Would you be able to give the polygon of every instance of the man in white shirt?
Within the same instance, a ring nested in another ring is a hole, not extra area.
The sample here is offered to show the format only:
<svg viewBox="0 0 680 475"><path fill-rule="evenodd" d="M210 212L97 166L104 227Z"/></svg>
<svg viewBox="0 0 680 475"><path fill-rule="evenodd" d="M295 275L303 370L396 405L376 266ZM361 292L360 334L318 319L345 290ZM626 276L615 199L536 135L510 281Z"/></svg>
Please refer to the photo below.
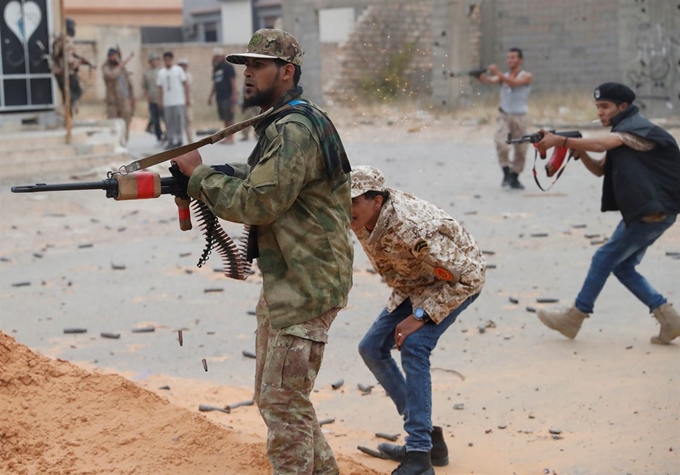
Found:
<svg viewBox="0 0 680 475"><path fill-rule="evenodd" d="M160 94L159 107L163 109L166 126L166 131L168 143L167 149L175 148L182 145L182 137L184 126L184 121L185 107L191 105L189 90L189 86L185 72L181 67L173 64L174 57L172 52L164 52L163 57L165 67L158 72L157 83L160 89Z"/></svg>

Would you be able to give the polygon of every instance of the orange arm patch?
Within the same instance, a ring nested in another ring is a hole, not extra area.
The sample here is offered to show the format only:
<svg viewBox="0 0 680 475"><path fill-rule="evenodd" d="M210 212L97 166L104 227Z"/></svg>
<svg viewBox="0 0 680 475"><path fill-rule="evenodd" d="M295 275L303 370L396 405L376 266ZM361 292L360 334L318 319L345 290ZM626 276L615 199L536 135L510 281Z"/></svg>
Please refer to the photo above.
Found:
<svg viewBox="0 0 680 475"><path fill-rule="evenodd" d="M452 281L454 278L453 274L448 270L444 268L440 267L435 267L434 269L434 273L436 277L442 280L448 281Z"/></svg>

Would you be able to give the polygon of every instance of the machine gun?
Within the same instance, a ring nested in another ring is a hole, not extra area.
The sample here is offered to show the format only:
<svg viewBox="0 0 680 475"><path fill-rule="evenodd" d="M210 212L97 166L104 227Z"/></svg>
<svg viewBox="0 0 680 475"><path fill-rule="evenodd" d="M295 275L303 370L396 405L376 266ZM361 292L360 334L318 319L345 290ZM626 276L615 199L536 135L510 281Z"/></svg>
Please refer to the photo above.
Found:
<svg viewBox="0 0 680 475"><path fill-rule="evenodd" d="M206 243L204 250L197 264L199 268L203 266L214 249L221 256L225 275L233 279L244 280L249 276L251 264L247 259L247 242L249 227L245 227L241 243L236 245L220 224L218 219L204 203L190 198L187 193L188 177L184 176L177 165L170 166L171 177L162 177L156 172L141 171L125 175L110 173L107 179L93 182L50 184L40 183L33 185L11 187L12 193L26 193L87 190L105 190L107 198L111 198L117 201L157 198L163 195L173 195L178 209L179 228L184 232L193 229L190 208L197 217L199 226L205 237ZM212 168L227 174L232 174L234 170L227 166L213 166Z"/></svg>
<svg viewBox="0 0 680 475"><path fill-rule="evenodd" d="M250 227L245 226L241 244L236 245L220 224L218 219L204 203L190 198L187 193L188 177L184 176L175 162L169 169L172 176L162 178L158 173L141 170L177 157L208 144L216 143L256 123L260 120L275 112L272 107L266 111L250 119L235 124L197 142L141 159L120 167L117 172L109 172L106 179L94 182L51 184L40 183L26 186L15 186L10 189L14 193L29 193L59 191L90 190L104 190L107 197L118 201L157 198L163 195L173 195L178 208L179 226L182 231L192 230L191 209L197 216L199 225L206 239L205 249L197 264L199 268L206 262L211 252L215 249L222 258L225 276L244 281L250 273L251 264L247 258L247 245ZM212 166L212 168L228 175L233 175L234 171L231 166Z"/></svg>
<svg viewBox="0 0 680 475"><path fill-rule="evenodd" d="M556 176L551 185L545 190L537 178L536 161L539 154L537 148L535 152L533 170L533 175L536 183L542 191L548 191L556 182L560 178L573 154L570 154L565 163L565 158L568 151L567 147L556 146L550 158L545 166L546 173L548 177ZM545 135L540 132L530 134L524 134L519 138L513 139L510 132L505 143L509 144L532 143L534 145L542 140ZM567 138L582 138L580 131L572 131L558 132L550 130L552 134ZM546 159L547 155L544 153L540 154L541 159Z"/></svg>

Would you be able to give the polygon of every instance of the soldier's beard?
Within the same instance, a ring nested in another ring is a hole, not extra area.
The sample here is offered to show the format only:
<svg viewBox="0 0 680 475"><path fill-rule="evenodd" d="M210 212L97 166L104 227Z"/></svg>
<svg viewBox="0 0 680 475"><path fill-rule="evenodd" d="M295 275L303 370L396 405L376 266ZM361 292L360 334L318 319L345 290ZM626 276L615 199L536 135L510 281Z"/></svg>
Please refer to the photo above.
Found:
<svg viewBox="0 0 680 475"><path fill-rule="evenodd" d="M274 85L264 90L259 91L252 95L248 97L244 98L244 107L250 107L257 106L262 107L274 103L278 99Z"/></svg>

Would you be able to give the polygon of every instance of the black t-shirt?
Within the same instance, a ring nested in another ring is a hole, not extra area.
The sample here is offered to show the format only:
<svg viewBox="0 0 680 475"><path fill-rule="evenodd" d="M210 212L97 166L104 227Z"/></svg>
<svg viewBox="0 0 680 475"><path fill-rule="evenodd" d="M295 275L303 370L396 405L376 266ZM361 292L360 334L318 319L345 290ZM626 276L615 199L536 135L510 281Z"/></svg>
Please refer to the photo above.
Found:
<svg viewBox="0 0 680 475"><path fill-rule="evenodd" d="M235 71L232 65L224 61L214 66L213 73L213 79L217 101L222 101L231 99L232 94L231 79L235 77Z"/></svg>

